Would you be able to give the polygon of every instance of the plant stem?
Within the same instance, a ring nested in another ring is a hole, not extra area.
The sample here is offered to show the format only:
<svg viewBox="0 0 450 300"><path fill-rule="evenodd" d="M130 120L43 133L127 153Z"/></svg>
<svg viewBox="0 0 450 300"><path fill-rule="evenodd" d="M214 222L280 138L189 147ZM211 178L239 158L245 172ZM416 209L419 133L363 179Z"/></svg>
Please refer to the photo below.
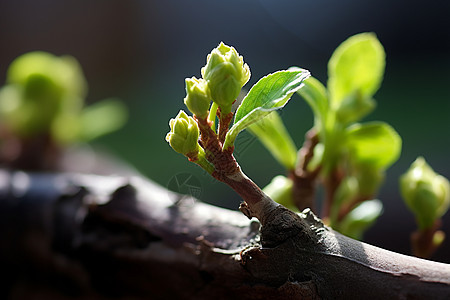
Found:
<svg viewBox="0 0 450 300"><path fill-rule="evenodd" d="M230 112L225 115L224 116L221 112L221 110L219 107L218 113L219 119L218 134L219 142L223 145L227 133L229 128L229 126L233 117L233 113L231 112Z"/></svg>
<svg viewBox="0 0 450 300"><path fill-rule="evenodd" d="M234 145L222 151L221 133L225 137L228 126L232 118L232 113L228 113L225 117L219 117L219 136L211 129L211 122L207 119L199 119L194 117L199 126L200 132L200 141L204 151L204 157L215 169L210 173L213 177L220 181L225 183L238 193L244 201L241 205L240 210L249 218L254 217L258 218L263 225L266 217L264 216L280 205L267 196L258 186L243 173L233 155Z"/></svg>
<svg viewBox="0 0 450 300"><path fill-rule="evenodd" d="M198 165L210 174L212 174L214 171L214 166L206 159L206 155L205 151L202 148L198 147L200 148L199 152L192 155L188 153L186 156L188 157L189 161L196 163Z"/></svg>
<svg viewBox="0 0 450 300"><path fill-rule="evenodd" d="M343 175L337 167L335 169L331 170L327 177L326 176L324 184L325 186L326 194L325 201L324 201L321 213L321 217L326 220L329 218L335 195L340 183L341 183L343 176Z"/></svg>
<svg viewBox="0 0 450 300"><path fill-rule="evenodd" d="M266 216L272 211L280 205L274 201L268 196L250 179L241 171L239 165L235 173L226 175L218 173L213 173L213 176L220 181L224 182L234 190L244 201L239 208L248 218L256 217L264 227L267 219Z"/></svg>
<svg viewBox="0 0 450 300"><path fill-rule="evenodd" d="M420 229L411 234L411 238L412 254L415 256L423 258L430 258L432 255L438 248L441 244L445 236L445 233L439 230L442 223L440 219L437 219L431 228ZM441 238L437 244L435 241L435 236L440 234Z"/></svg>
<svg viewBox="0 0 450 300"><path fill-rule="evenodd" d="M306 132L305 141L298 153L298 162L295 170L290 172L289 176L293 181L294 184L293 189L293 197L294 203L301 212L304 208L309 208L315 212L315 204L314 206L316 183L316 179L319 173L319 168L310 172L308 169L308 163L312 160L314 153L314 148L319 142L317 133L314 128Z"/></svg>

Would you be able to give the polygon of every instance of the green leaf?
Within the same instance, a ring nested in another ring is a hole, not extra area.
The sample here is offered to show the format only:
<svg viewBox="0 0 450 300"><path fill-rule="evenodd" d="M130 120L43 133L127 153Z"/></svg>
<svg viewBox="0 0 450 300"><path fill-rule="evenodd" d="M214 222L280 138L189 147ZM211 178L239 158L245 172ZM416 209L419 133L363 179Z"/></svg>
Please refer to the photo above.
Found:
<svg viewBox="0 0 450 300"><path fill-rule="evenodd" d="M282 108L288 101L291 97L302 85L303 80L310 76L309 71L299 68L290 70L280 71L268 75L259 80L251 89L242 102L236 112L234 123L227 135L223 148L225 149L232 146L239 132L267 115L272 111Z"/></svg>
<svg viewBox="0 0 450 300"><path fill-rule="evenodd" d="M70 111L66 111L66 112L58 114L52 123L50 128L53 139L59 143L59 144L66 145L76 142L80 139L80 126L81 128L80 115L76 112Z"/></svg>
<svg viewBox="0 0 450 300"><path fill-rule="evenodd" d="M385 53L383 47L374 33L362 33L353 36L344 41L334 52L328 64L328 86L330 97L333 107L337 108L345 98L356 92L360 94L361 99L370 99L378 89L381 83L383 77L385 66Z"/></svg>
<svg viewBox="0 0 450 300"><path fill-rule="evenodd" d="M315 123L316 129L319 133L324 126L326 121L326 118L329 107L326 89L320 81L313 77L309 77L303 81L304 86L296 92L304 98L313 111L315 118Z"/></svg>
<svg viewBox="0 0 450 300"><path fill-rule="evenodd" d="M374 110L376 106L376 102L373 98L367 97L363 97L359 91L355 91L355 92L344 98L339 106L336 111L336 115L337 119L340 123L345 125L351 123L356 122L360 120Z"/></svg>
<svg viewBox="0 0 450 300"><path fill-rule="evenodd" d="M42 79L50 83L49 87L51 92L64 93L82 98L86 95L87 88L87 84L82 71L81 67L76 59L70 56L55 56L49 53L40 51L35 51L24 54L20 56L13 61L8 69L7 79L8 83L16 84L26 87L31 79L37 75Z"/></svg>
<svg viewBox="0 0 450 300"><path fill-rule="evenodd" d="M401 151L401 139L397 132L389 125L383 122L371 122L369 123L352 125L346 129L346 142L349 149L349 154L352 161L357 165L368 165L378 169L387 168L397 160Z"/></svg>
<svg viewBox="0 0 450 300"><path fill-rule="evenodd" d="M376 220L383 212L383 206L380 200L375 199L373 200L365 201L360 204L353 209L342 221L339 225L337 230L341 233L355 239L361 239L363 234Z"/></svg>
<svg viewBox="0 0 450 300"><path fill-rule="evenodd" d="M86 141L94 139L100 136L116 130L122 127L126 121L127 117L127 110L124 104L120 101L116 99L107 99L87 107L82 111L81 120L81 138Z"/></svg>
<svg viewBox="0 0 450 300"><path fill-rule="evenodd" d="M347 176L342 180L337 189L331 206L329 219L332 227L338 221L339 212L343 205L350 203L358 196L359 188L359 184L357 179L353 176Z"/></svg>
<svg viewBox="0 0 450 300"><path fill-rule="evenodd" d="M278 175L272 179L272 180L263 190L270 198L288 208L294 211L298 211L298 208L294 205L293 196L293 181L290 179L282 175Z"/></svg>
<svg viewBox="0 0 450 300"><path fill-rule="evenodd" d="M354 172L354 176L357 178L359 186L359 196L367 199L372 197L376 194L383 182L385 178L385 171L386 167L377 168L370 164L360 164L355 167Z"/></svg>
<svg viewBox="0 0 450 300"><path fill-rule="evenodd" d="M262 144L267 148L277 161L289 170L293 170L295 167L297 156L297 149L292 139L284 125L281 118L275 110L265 118L255 123L251 124L248 128L252 134L258 137Z"/></svg>

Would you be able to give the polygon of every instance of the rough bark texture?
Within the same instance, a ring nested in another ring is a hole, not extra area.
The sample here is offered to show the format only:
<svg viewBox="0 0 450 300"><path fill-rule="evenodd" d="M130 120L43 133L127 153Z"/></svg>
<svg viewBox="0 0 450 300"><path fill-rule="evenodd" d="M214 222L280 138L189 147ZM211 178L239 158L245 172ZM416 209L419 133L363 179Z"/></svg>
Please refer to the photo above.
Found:
<svg viewBox="0 0 450 300"><path fill-rule="evenodd" d="M345 237L327 228L309 211L296 215L282 208L275 210L270 224L260 229L259 222L247 219L243 214L201 203L189 198L179 201L179 196L139 177L110 177L74 174L55 175L0 171L0 226L1 236L0 257L2 280L1 299L280 299L450 299L450 266L386 251Z"/></svg>

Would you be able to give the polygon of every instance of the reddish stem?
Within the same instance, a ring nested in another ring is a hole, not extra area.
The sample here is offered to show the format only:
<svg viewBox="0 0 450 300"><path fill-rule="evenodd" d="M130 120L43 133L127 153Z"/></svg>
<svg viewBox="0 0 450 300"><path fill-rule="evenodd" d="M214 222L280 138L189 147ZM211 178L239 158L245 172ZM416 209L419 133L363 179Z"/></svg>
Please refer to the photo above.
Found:
<svg viewBox="0 0 450 300"><path fill-rule="evenodd" d="M342 180L343 176L342 172L337 168L334 168L329 174L324 183L326 191L326 195L325 200L323 204L321 215L323 219L327 219L330 215L332 205L334 200L335 194Z"/></svg>
<svg viewBox="0 0 450 300"><path fill-rule="evenodd" d="M315 198L316 180L320 170L318 167L316 170L310 171L308 169L308 164L313 158L315 146L319 143L317 132L313 129L310 129L305 136L305 141L302 147L299 151L299 155L298 164L295 169L289 173L289 177L293 180L294 185L293 190L293 196L294 202L298 209L301 211L306 208L311 208L314 212L315 208L314 202Z"/></svg>
<svg viewBox="0 0 450 300"><path fill-rule="evenodd" d="M411 237L412 255L423 258L430 258L435 251L436 251L439 246L434 243L433 239L436 232L438 232L440 227L441 227L442 223L440 219L437 219L432 227L426 229L422 229L412 233Z"/></svg>
<svg viewBox="0 0 450 300"><path fill-rule="evenodd" d="M229 129L229 126L233 117L233 113L231 112L224 116L221 113L220 106L217 111L217 113L219 121L218 130L218 135L219 141L223 146L224 140L225 142L226 135Z"/></svg>
<svg viewBox="0 0 450 300"><path fill-rule="evenodd" d="M243 213L250 218L257 217L261 221L263 218L265 207L272 207L276 204L251 180L243 173L233 155L234 146L222 151L221 133L224 141L227 129L224 126L231 121L232 113L223 118L218 118L222 120L219 124L219 136L211 128L211 122L206 119L201 119L195 118L199 126L200 132L200 143L204 149L206 154L206 159L215 167L212 176L218 180L227 184L241 196L244 201L240 208ZM264 205L258 205L261 201Z"/></svg>
<svg viewBox="0 0 450 300"><path fill-rule="evenodd" d="M61 169L61 159L63 152L62 147L55 142L49 133L36 134L36 135L28 137L18 137L17 135L5 128L0 128L0 138L3 140L0 148L0 163L12 169L19 169L32 171L38 171L40 170L53 171Z"/></svg>

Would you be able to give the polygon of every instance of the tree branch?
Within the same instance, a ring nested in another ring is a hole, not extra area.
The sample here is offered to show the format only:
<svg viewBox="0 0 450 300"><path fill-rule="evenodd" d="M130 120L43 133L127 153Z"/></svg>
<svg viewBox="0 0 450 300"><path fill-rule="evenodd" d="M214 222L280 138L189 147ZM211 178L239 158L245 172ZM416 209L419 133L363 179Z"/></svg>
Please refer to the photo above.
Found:
<svg viewBox="0 0 450 300"><path fill-rule="evenodd" d="M176 202L178 196L140 177L109 177L73 174L51 175L2 171L0 192L1 234L1 271L6 279L3 283L4 299L69 299L74 296L80 299L154 299L169 298L192 299L269 299L342 299L419 298L446 299L450 298L450 265L444 264L398 254L359 242L338 234L325 226L309 210L292 218L297 229L296 234L278 238L284 233L282 219L290 212L280 207L270 226L260 227L259 222L247 219L243 214L187 199Z"/></svg>

